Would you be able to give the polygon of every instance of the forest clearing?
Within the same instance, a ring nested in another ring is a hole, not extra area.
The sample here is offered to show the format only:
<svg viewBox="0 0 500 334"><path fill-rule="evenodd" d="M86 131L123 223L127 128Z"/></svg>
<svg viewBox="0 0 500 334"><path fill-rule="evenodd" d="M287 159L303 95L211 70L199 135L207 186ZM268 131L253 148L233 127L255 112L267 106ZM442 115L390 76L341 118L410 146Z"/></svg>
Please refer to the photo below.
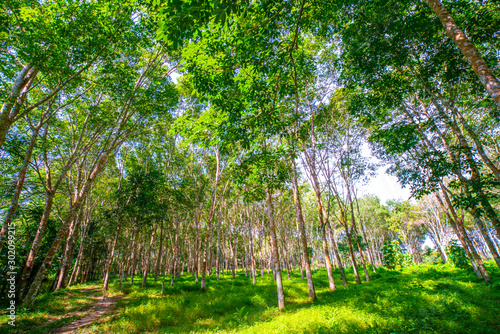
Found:
<svg viewBox="0 0 500 334"><path fill-rule="evenodd" d="M0 19L0 333L500 333L500 6L495 1L387 0L277 1L161 0L19 0L1 2ZM385 183L372 183L381 176Z"/></svg>

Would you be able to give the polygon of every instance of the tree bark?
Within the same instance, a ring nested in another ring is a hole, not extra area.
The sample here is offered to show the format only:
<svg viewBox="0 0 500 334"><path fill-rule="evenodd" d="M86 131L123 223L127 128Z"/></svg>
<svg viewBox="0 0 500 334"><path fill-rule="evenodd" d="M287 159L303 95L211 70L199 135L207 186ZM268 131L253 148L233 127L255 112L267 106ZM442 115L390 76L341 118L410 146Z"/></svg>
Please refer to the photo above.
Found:
<svg viewBox="0 0 500 334"><path fill-rule="evenodd" d="M114 258L115 254L116 247L120 232L122 224L122 218L120 217L111 248L107 263L106 262L105 273L103 279L103 290L106 291L108 290L108 286L109 278Z"/></svg>
<svg viewBox="0 0 500 334"><path fill-rule="evenodd" d="M344 287L347 288L347 281L344 267L338 248L337 243L336 243L334 234L333 229L330 223L328 222L330 237L334 254L336 258L339 269L343 283Z"/></svg>
<svg viewBox="0 0 500 334"><path fill-rule="evenodd" d="M61 266L59 277L55 290L57 290L61 288L65 288L67 284L67 280L69 273L74 254L75 239L76 239L80 225L83 219L84 205L82 205L79 214L71 225L69 233L66 239L66 244L64 249L63 260Z"/></svg>
<svg viewBox="0 0 500 334"><path fill-rule="evenodd" d="M163 238L163 220L162 218L160 225L160 239L158 252L156 264L155 269L155 282L158 278L160 273L161 268L161 259L163 258L162 254Z"/></svg>
<svg viewBox="0 0 500 334"><path fill-rule="evenodd" d="M16 104L20 106L22 103L23 97L23 93L28 87L33 78L37 75L38 71L34 69L32 65L28 63L29 64L25 65L16 78L10 92L9 96L4 103L0 112L0 148L2 147L6 137L8 131L13 123L13 119L16 115L12 113L13 109L15 108Z"/></svg>
<svg viewBox="0 0 500 334"><path fill-rule="evenodd" d="M12 220L17 209L21 192L23 188L26 174L29 164L31 160L32 153L36 143L39 133L41 127L41 123L34 131L29 144L21 167L11 203L1 229L0 232L0 251L5 243L8 227L11 227Z"/></svg>
<svg viewBox="0 0 500 334"><path fill-rule="evenodd" d="M266 197L268 217L270 226L270 231L273 256L271 256L275 259L276 267L276 277L278 300L278 304L279 310L285 309L285 305L283 289L281 274L280 260L279 256L277 239L275 227L274 211L271 194L268 188L266 188Z"/></svg>
<svg viewBox="0 0 500 334"><path fill-rule="evenodd" d="M84 183L81 190L72 204L69 212L58 233L45 258L41 267L38 271L33 282L30 287L22 304L22 307L27 308L32 308L42 282L51 266L53 260L60 248L61 244L68 234L71 222L74 220L90 189L93 183L104 167L109 157L110 150L106 150L101 155L95 166L87 179Z"/></svg>
<svg viewBox="0 0 500 334"><path fill-rule="evenodd" d="M486 63L473 43L469 41L462 30L457 25L450 14L441 2L440 0L423 0L432 10L444 26L447 35L458 47L469 63L488 93L493 99L498 107L500 108L500 83L496 77L491 71Z"/></svg>
<svg viewBox="0 0 500 334"><path fill-rule="evenodd" d="M302 252L304 256L304 262L306 273L307 282L308 282L309 297L312 301L317 298L315 291L312 275L310 261L310 256L307 244L307 240L306 236L305 225L299 191L298 186L297 174L295 162L291 158L292 180L292 185L296 215L297 223L299 228L300 234L300 240L302 244Z"/></svg>
<svg viewBox="0 0 500 334"><path fill-rule="evenodd" d="M153 228L147 253L146 256L145 263L143 269L143 276L142 283L141 287L144 289L146 284L147 276L151 257L151 253L155 234L157 230L158 223L156 222L154 227Z"/></svg>

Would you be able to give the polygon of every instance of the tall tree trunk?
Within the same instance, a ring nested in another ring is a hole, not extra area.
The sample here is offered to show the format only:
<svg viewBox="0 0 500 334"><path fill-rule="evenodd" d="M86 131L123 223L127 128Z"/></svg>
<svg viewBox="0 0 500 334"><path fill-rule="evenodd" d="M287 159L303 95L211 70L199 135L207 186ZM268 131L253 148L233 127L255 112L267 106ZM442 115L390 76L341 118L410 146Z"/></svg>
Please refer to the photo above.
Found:
<svg viewBox="0 0 500 334"><path fill-rule="evenodd" d="M473 217L480 232L495 262L500 269L500 257L494 244L490 237L490 236L486 227L481 218L473 212L472 213Z"/></svg>
<svg viewBox="0 0 500 334"><path fill-rule="evenodd" d="M206 280L207 258L207 254L209 246L209 236L211 231L211 227L212 221L214 217L216 205L217 197L217 190L221 172L220 163L220 155L218 146L215 151L216 159L216 172L212 195L211 199L211 203L208 217L206 223L207 228L203 250L204 250L203 261L202 273L201 292L206 292Z"/></svg>
<svg viewBox="0 0 500 334"><path fill-rule="evenodd" d="M1 250L5 242L8 229L14 227L14 224L12 224L12 220L17 209L21 192L23 188L26 174L28 168L31 161L31 156L37 140L42 123L40 120L40 123L34 131L24 157L23 164L21 167L16 185L9 209L8 210L0 232L0 250Z"/></svg>
<svg viewBox="0 0 500 334"><path fill-rule="evenodd" d="M161 268L161 261L163 257L162 254L163 248L162 250L163 240L163 220L162 218L160 225L160 239L158 252L156 264L155 269L155 282L158 278L160 273Z"/></svg>
<svg viewBox="0 0 500 334"><path fill-rule="evenodd" d="M457 25L450 14L440 0L423 0L432 10L434 12L445 28L446 34L458 47L469 63L488 93L493 99L498 107L500 108L500 83L496 77L491 71L486 63L473 43L469 41L462 30Z"/></svg>
<svg viewBox="0 0 500 334"><path fill-rule="evenodd" d="M122 224L122 219L120 216L117 227L113 241L109 255L105 267L105 272L103 278L103 290L106 291L108 290L108 286L109 278L114 258L115 254L116 247L120 232Z"/></svg>
<svg viewBox="0 0 500 334"><path fill-rule="evenodd" d="M149 270L149 266L151 257L151 253L155 234L157 230L158 224L158 222L156 222L154 227L153 228L147 253L143 269L143 276L142 283L141 287L144 289L146 284L147 276Z"/></svg>
<svg viewBox="0 0 500 334"><path fill-rule="evenodd" d="M216 253L216 261L215 265L216 269L216 278L218 282L220 278L221 254L221 245L220 247L221 241L220 242L221 236L221 226L222 218L223 217L219 216L217 227L217 234Z"/></svg>
<svg viewBox="0 0 500 334"><path fill-rule="evenodd" d="M345 288L347 288L347 283L345 271L343 263L341 258L340 255L337 244L335 240L335 236L331 224L328 222L330 237L332 245L332 246L337 262L341 276L342 281Z"/></svg>
<svg viewBox="0 0 500 334"><path fill-rule="evenodd" d="M22 304L22 307L27 308L32 308L42 282L46 275L51 265L53 260L58 252L63 241L68 234L71 223L75 218L78 211L79 210L83 200L83 193L71 207L67 217L63 223L42 264L36 275L34 280L31 285L27 293ZM85 193L86 196L86 190Z"/></svg>
<svg viewBox="0 0 500 334"><path fill-rule="evenodd" d="M320 187L317 175L314 165L310 164L311 177L312 179L317 202L319 222L320 224L321 235L323 250L325 261L329 282L329 287L330 291L335 291L335 285L333 277L331 261L329 253L328 245L326 235L326 224L324 214L324 209L323 205L320 191Z"/></svg>
<svg viewBox="0 0 500 334"><path fill-rule="evenodd" d="M80 212L71 225L70 228L63 254L59 277L56 285L55 290L57 290L61 288L65 288L67 284L67 280L69 273L74 254L74 248L76 239L80 225L83 219L84 209L84 205L81 205Z"/></svg>
<svg viewBox="0 0 500 334"><path fill-rule="evenodd" d="M357 263L354 250L352 243L352 235L349 231L348 225L346 221L345 223L346 239L348 245L349 251L351 258L351 262L353 269L355 275L356 283L361 284L361 282L357 266Z"/></svg>
<svg viewBox="0 0 500 334"><path fill-rule="evenodd" d="M304 256L304 262L306 273L307 283L308 281L309 298L314 301L317 297L315 291L311 270L309 249L308 249L306 236L305 225L299 191L298 184L298 180L295 161L291 158L292 185L297 222L300 232L300 240L302 244L302 252Z"/></svg>
<svg viewBox="0 0 500 334"><path fill-rule="evenodd" d="M3 146L7 133L11 126L17 113L11 112L18 106L19 108L26 96L27 90L32 80L38 73L38 71L34 69L32 65L28 63L18 74L11 89L9 96L3 104L0 113L0 148Z"/></svg>
<svg viewBox="0 0 500 334"><path fill-rule="evenodd" d="M279 310L284 309L285 305L283 289L281 274L280 262L276 232L275 228L274 211L271 194L268 188L266 188L267 211L268 213L269 224L273 256L276 263L276 280L277 286L278 302Z"/></svg>
<svg viewBox="0 0 500 334"><path fill-rule="evenodd" d="M236 219L235 217L233 232L232 230L231 234L233 237L231 241L230 239L232 254L233 260L232 275L232 279L236 279L236 271L238 270L237 255L237 251L238 241L237 234L235 230L236 226Z"/></svg>
<svg viewBox="0 0 500 334"><path fill-rule="evenodd" d="M445 206L441 197L438 193L434 193L437 199L444 211L455 233L459 239L478 277L484 279L487 284L490 284L492 282L486 269L483 264L481 259L475 250L467 235L467 233L463 225L463 221L458 217L453 207L449 197L446 192L444 185L440 182L440 186L442 193L443 198L445 199L446 205Z"/></svg>
<svg viewBox="0 0 500 334"><path fill-rule="evenodd" d="M179 242L180 224L177 215L175 215L175 231L173 252L172 256L171 271L171 286L175 285L174 284L176 267L178 254Z"/></svg>
<svg viewBox="0 0 500 334"><path fill-rule="evenodd" d="M252 231L253 229L252 222L252 218L249 211L248 206L247 206L246 210L248 222L248 234L250 246L250 252L252 271L252 281L253 285L256 285L257 281L256 282L256 277L257 273L255 256L254 252L253 235Z"/></svg>

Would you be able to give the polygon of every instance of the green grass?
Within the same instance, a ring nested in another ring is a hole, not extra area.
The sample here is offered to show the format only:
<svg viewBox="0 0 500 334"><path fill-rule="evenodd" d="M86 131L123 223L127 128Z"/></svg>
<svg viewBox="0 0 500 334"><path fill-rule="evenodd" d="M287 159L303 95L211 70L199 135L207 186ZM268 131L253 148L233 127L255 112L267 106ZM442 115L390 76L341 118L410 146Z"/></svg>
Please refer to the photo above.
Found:
<svg viewBox="0 0 500 334"><path fill-rule="evenodd" d="M297 271L289 281L284 274L283 279L286 298L286 309L282 312L277 311L276 288L271 275L259 276L257 285L253 287L251 279L240 273L234 282L229 275L217 282L214 278L208 281L208 291L202 294L189 276L185 275L171 288L169 284L163 296L160 292L161 280L150 279L147 286L143 291L138 280L134 285L124 284L122 290L126 295L117 303L117 312L111 319L81 330L78 333L500 333L500 273L490 262L489 269L496 283L488 287L476 278L473 273L445 265L423 265L410 267L400 271L378 269L377 274L372 274L372 282L356 285L351 271L348 276L349 282L348 290L342 287L339 273L335 275L337 291L329 292L325 270L318 270L313 275L319 300L312 302L308 300L307 283L301 280ZM51 295L44 295L36 306L45 310L18 315L17 331L39 325L40 333L47 332L55 323L69 320L58 320L47 325L47 317L55 316L67 308L74 309L85 306L85 302L77 292L83 286L76 286ZM118 281L113 281L111 293L118 293Z"/></svg>

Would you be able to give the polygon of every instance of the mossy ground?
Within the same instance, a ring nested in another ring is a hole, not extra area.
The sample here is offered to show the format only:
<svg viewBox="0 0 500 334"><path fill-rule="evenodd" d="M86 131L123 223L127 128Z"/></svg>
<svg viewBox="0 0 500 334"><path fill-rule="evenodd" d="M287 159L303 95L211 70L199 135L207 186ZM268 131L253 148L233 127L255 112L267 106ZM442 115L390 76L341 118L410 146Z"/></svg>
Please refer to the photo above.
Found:
<svg viewBox="0 0 500 334"><path fill-rule="evenodd" d="M401 271L378 269L369 283L355 284L352 272L348 274L349 284L347 289L343 288L339 274L334 275L338 289L330 293L325 270L318 270L313 275L318 298L314 303L308 300L307 283L300 279L300 274L296 271L289 280L283 275L286 303L286 310L282 312L277 311L276 289L271 274L266 274L264 278L258 277L258 284L253 287L251 278L240 272L236 280L232 280L230 274L217 282L213 277L208 282L208 292L199 293L199 286L192 282L191 276L185 275L172 287L168 284L164 295L160 294L161 280L149 279L146 289L141 289L138 279L133 285L125 283L120 290L116 279L111 285L110 294L125 293L124 297L117 301L115 314L89 327L81 329L77 333L482 333L500 333L500 272L489 262L489 269L496 283L489 286L478 280L473 273L446 265L423 265L408 267ZM36 305L36 312L18 312L15 328L9 328L4 315L0 321L1 331L12 332L47 333L51 330L73 321L77 316L72 314L89 308L93 301L91 297L79 291L85 288L95 288L99 285L85 284L41 296Z"/></svg>

